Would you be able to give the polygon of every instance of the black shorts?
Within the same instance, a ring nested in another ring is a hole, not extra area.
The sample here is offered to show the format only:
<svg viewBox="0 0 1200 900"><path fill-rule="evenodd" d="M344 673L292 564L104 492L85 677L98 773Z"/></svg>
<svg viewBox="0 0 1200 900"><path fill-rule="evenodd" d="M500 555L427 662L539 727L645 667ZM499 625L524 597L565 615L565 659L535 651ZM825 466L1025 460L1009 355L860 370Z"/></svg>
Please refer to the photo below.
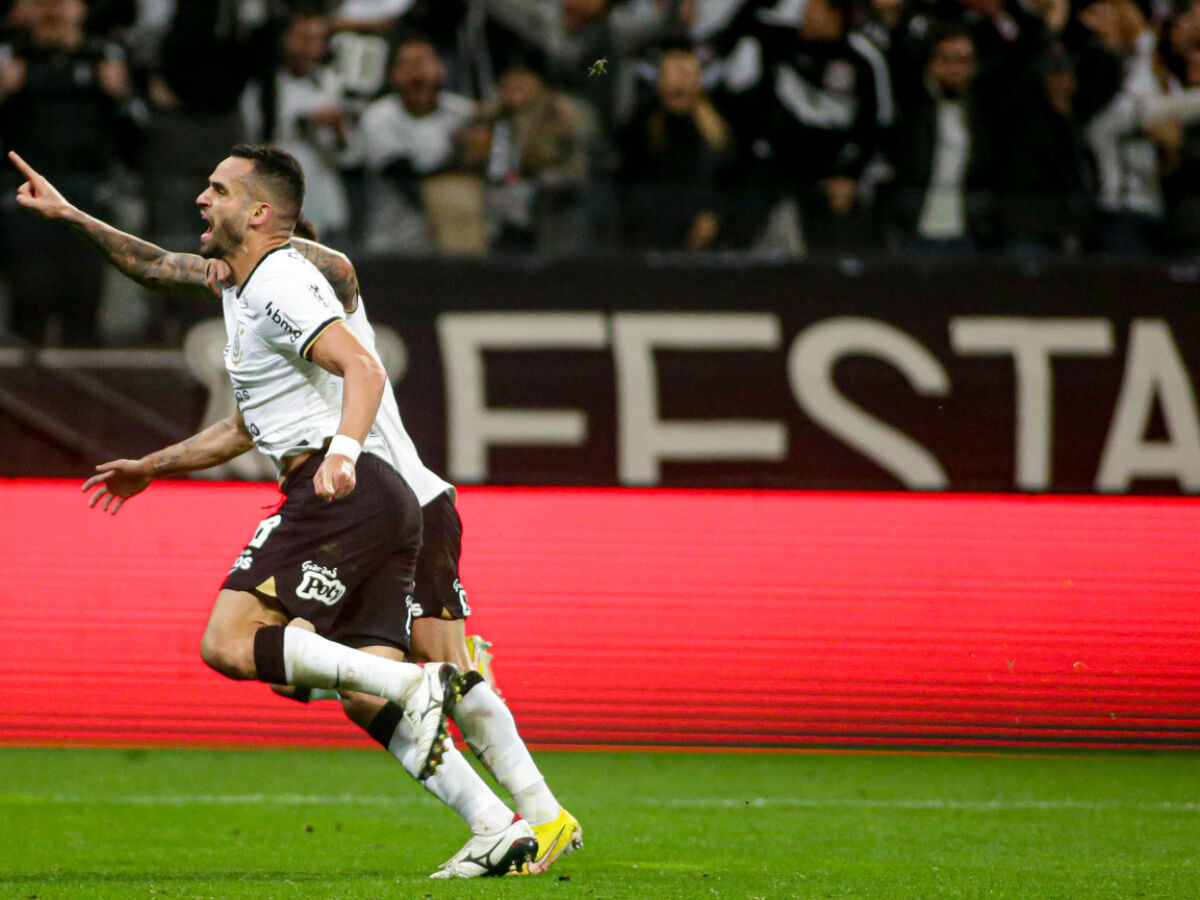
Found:
<svg viewBox="0 0 1200 900"><path fill-rule="evenodd" d="M288 476L283 491L286 499L277 513L263 520L224 582L223 588L253 593L267 603L280 606L290 618L301 617L311 622L320 635L353 647L384 645L409 651L414 576L421 539L421 507L409 486L391 466L371 454L363 453L356 464L356 489L343 498L329 502L316 497L312 480L324 457L316 453Z"/></svg>
<svg viewBox="0 0 1200 900"><path fill-rule="evenodd" d="M461 519L449 494L443 493L422 508L423 530L423 543L417 562L413 617L452 620L464 619L471 614L465 592L459 578L459 563L461 551L462 527Z"/></svg>

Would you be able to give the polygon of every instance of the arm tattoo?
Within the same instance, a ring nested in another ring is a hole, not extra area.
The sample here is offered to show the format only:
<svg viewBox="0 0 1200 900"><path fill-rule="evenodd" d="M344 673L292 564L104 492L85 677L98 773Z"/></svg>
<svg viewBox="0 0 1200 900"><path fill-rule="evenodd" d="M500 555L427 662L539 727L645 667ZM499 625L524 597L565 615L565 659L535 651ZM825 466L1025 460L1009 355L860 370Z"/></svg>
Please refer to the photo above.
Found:
<svg viewBox="0 0 1200 900"><path fill-rule="evenodd" d="M104 256L122 273L150 289L162 292L212 298L213 294L206 281L209 261L195 254L171 253L149 242L120 231L92 217L88 217L81 221L72 223L72 227L97 247Z"/></svg>
<svg viewBox="0 0 1200 900"><path fill-rule="evenodd" d="M169 456L156 458L151 467L152 474L157 477L165 472L169 472L181 462L182 455L178 453Z"/></svg>
<svg viewBox="0 0 1200 900"><path fill-rule="evenodd" d="M184 455L190 448L199 435L193 435L173 447L166 448L155 456L151 466L151 471L156 477L172 470L179 465ZM172 449L176 452L171 453Z"/></svg>
<svg viewBox="0 0 1200 900"><path fill-rule="evenodd" d="M293 238L293 246L321 272L333 288L339 300L347 310L352 310L359 294L359 286L354 266L344 254L314 242L298 238Z"/></svg>
<svg viewBox="0 0 1200 900"><path fill-rule="evenodd" d="M228 461L253 448L253 440L250 434L243 426L241 416L236 414L211 425L200 432L152 454L146 458L149 463L151 475L157 477L161 475L195 471L212 467Z"/></svg>

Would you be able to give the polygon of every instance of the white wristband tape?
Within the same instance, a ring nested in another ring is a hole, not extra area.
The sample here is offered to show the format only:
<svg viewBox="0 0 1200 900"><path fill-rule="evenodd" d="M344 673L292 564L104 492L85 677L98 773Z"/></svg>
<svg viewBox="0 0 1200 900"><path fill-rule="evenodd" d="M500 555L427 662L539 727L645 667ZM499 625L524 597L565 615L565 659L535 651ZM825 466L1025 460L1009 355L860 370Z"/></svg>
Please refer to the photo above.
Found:
<svg viewBox="0 0 1200 900"><path fill-rule="evenodd" d="M362 450L361 444L353 438L342 434L335 434L331 440L328 448L326 452L326 456L337 454L348 457L352 463L356 462Z"/></svg>

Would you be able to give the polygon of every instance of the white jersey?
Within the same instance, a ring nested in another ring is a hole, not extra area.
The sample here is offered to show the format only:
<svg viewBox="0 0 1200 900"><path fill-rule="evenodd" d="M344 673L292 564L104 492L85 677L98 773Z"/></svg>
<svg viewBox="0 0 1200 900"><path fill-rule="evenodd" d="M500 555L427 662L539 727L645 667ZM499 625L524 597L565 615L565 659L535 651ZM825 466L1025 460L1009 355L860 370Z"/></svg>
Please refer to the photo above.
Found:
<svg viewBox="0 0 1200 900"><path fill-rule="evenodd" d="M395 396L389 385L385 389L373 431L377 430L382 436L387 448L386 453L372 450L392 465L412 488L422 507L442 494L449 492L454 500L454 487L425 466L422 462L412 440L403 425ZM368 320L360 295L355 310L346 315L346 323L362 342L377 358L375 332Z"/></svg>
<svg viewBox="0 0 1200 900"><path fill-rule="evenodd" d="M309 359L314 342L328 327L345 318L342 307L324 276L296 250L285 244L263 256L242 287L230 287L223 290L224 315L228 340L223 355L232 382L236 402L258 450L272 459L281 475L287 458L320 449L337 431L341 420L343 381ZM389 448L378 428L372 428L363 449L389 460Z"/></svg>

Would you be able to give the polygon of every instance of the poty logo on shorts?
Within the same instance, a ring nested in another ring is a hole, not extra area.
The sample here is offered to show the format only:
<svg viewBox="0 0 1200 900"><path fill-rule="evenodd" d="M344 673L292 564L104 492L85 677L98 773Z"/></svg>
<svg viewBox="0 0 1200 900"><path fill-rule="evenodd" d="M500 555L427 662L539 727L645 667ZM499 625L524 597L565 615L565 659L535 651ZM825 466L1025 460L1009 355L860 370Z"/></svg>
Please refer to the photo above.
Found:
<svg viewBox="0 0 1200 900"><path fill-rule="evenodd" d="M253 558L252 553L249 549L245 549L234 562L230 571L231 573L238 570L248 570L253 564Z"/></svg>
<svg viewBox="0 0 1200 900"><path fill-rule="evenodd" d="M296 590L296 595L303 599L315 601L328 605L334 605L345 595L346 587L337 577L337 568L330 569L310 561L305 561L302 565L303 577L299 586Z"/></svg>

